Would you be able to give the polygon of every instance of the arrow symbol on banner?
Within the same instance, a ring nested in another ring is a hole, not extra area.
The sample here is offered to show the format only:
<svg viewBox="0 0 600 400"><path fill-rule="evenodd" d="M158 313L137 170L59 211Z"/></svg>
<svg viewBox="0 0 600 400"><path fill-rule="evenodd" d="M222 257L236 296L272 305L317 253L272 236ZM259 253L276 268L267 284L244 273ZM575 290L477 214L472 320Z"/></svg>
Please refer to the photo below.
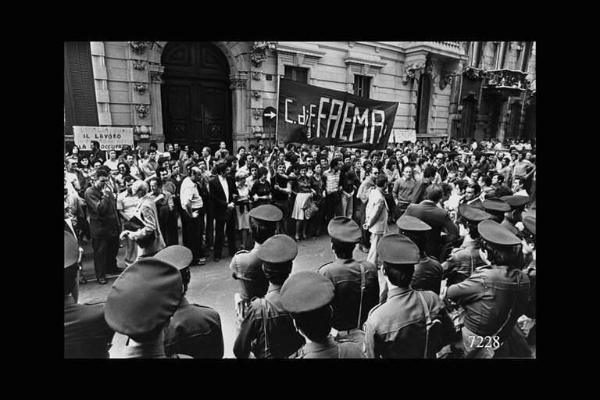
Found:
<svg viewBox="0 0 600 400"><path fill-rule="evenodd" d="M265 114L265 117L270 117L268 118L272 119L277 116L276 115L273 111L271 111L267 114Z"/></svg>

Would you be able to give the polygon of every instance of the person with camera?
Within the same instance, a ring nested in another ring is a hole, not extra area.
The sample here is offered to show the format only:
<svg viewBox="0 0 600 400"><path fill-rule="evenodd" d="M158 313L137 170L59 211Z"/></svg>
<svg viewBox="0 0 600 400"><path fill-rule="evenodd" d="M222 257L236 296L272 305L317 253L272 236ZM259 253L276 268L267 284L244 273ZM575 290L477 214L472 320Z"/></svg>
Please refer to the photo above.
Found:
<svg viewBox="0 0 600 400"><path fill-rule="evenodd" d="M94 184L86 190L84 195L88 213L90 220L90 232L92 239L92 245L94 253L94 265L96 277L99 284L107 284L106 273L121 273L117 266L117 256L119 245L120 222L114 192L107 184L110 178L110 171L108 167L102 165L96 170Z"/></svg>
<svg viewBox="0 0 600 400"><path fill-rule="evenodd" d="M147 257L151 257L166 246L160 229L158 213L156 207L153 197L146 182L138 180L134 182L131 188L131 192L138 197L139 201L134 217L125 224L125 229L120 236L122 238L126 237L137 242L138 247L138 253L137 260Z"/></svg>

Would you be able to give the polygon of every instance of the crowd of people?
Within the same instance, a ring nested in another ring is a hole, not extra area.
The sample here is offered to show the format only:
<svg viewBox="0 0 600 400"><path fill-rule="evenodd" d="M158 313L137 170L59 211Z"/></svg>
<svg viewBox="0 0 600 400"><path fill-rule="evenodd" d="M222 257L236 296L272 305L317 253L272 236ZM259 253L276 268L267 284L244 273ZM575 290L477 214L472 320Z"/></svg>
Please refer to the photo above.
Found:
<svg viewBox="0 0 600 400"><path fill-rule="evenodd" d="M81 243L91 239L97 282L105 285L107 273L119 274L103 312L141 314L133 309L138 298L121 300L143 274L164 276L169 269L173 288L189 282L189 266L205 264L209 252L218 263L224 246L228 246L233 277L241 284L237 300L238 334L233 351L238 358L333 357L433 358L438 357L530 357L535 344L535 227L536 175L535 144L521 140L497 141L442 140L439 144L422 141L390 145L384 150L372 151L305 144L268 147L261 143L230 153L223 141L217 151L167 144L163 153L153 144L103 153L97 144L85 154L74 146L65 157L65 230ZM119 315L105 318L107 325L99 329L112 338L111 356L162 356L223 357L222 335L218 312L182 301L186 289L170 291L164 285L166 303L142 304L155 328L139 333ZM336 259L313 273L291 273L298 242L328 231ZM70 308L77 305L78 278L71 271L67 286L67 273L77 262L65 266L65 294ZM180 326L210 332L202 338L171 326L178 319ZM118 246L125 247L125 271L117 267ZM354 247L367 254L365 262L353 260ZM153 325L139 315L141 328ZM108 306L120 301L128 307ZM182 304L189 308L186 315L181 310Z"/></svg>

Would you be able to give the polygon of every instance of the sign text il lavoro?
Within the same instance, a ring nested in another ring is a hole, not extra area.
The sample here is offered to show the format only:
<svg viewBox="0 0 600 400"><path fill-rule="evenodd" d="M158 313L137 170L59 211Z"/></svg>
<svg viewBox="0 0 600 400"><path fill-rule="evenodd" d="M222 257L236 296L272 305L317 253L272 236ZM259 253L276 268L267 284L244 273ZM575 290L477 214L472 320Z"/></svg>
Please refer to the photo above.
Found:
<svg viewBox="0 0 600 400"><path fill-rule="evenodd" d="M101 127L79 126L73 126L74 136L74 143L82 150L91 150L91 145L92 141L97 141L100 145L100 150L106 151L113 150L119 150L125 145L133 146L133 127Z"/></svg>
<svg viewBox="0 0 600 400"><path fill-rule="evenodd" d="M398 103L379 101L353 95L348 93L300 83L281 78L279 88L279 98L277 136L278 141L340 146L367 149L384 149L388 142L393 125Z"/></svg>

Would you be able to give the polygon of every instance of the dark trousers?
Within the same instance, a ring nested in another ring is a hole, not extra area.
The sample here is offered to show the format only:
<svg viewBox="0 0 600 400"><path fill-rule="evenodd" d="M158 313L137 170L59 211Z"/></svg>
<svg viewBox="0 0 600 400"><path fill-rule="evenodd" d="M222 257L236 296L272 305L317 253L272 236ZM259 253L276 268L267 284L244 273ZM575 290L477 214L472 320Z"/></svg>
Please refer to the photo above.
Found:
<svg viewBox="0 0 600 400"><path fill-rule="evenodd" d="M214 245L214 222L215 216L212 209L212 205L207 201L204 202L205 206L206 219L205 228L206 242L206 246L209 247Z"/></svg>
<svg viewBox="0 0 600 400"><path fill-rule="evenodd" d="M192 251L194 261L202 257L203 257L202 244L201 217L202 215L196 218L191 218L185 211L182 215L182 223L184 231L183 238L183 245Z"/></svg>
<svg viewBox="0 0 600 400"><path fill-rule="evenodd" d="M213 254L215 258L221 258L222 253L222 249L224 241L224 236L226 232L227 235L229 252L231 256L236 253L235 239L235 221L233 217L233 213L228 211L225 214L224 218L215 219L215 237L214 250Z"/></svg>
<svg viewBox="0 0 600 400"><path fill-rule="evenodd" d="M119 248L119 239L118 235L113 237L100 237L92 238L92 246L94 254L94 264L95 274L97 279L104 279L107 272L114 272L117 268L117 261L116 259Z"/></svg>
<svg viewBox="0 0 600 400"><path fill-rule="evenodd" d="M366 209L367 203L362 203L362 201L361 200L360 213L360 221L359 225L361 228L361 244L366 247L370 247L370 233L369 231L364 229L363 226L365 222L366 216Z"/></svg>
<svg viewBox="0 0 600 400"><path fill-rule="evenodd" d="M334 216L341 215L341 198L339 192L334 192L326 195L325 202L325 224L327 225Z"/></svg>
<svg viewBox="0 0 600 400"><path fill-rule="evenodd" d="M178 229L177 227L178 213L176 209L169 211L167 222L167 246L175 245L179 245Z"/></svg>

